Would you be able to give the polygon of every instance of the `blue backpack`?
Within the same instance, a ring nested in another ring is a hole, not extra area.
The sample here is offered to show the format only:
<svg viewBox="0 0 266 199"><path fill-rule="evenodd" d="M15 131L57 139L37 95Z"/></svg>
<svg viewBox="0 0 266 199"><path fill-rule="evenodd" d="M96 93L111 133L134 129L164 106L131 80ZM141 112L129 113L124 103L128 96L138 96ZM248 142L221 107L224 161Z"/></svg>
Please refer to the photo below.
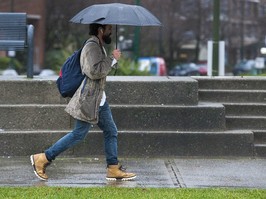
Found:
<svg viewBox="0 0 266 199"><path fill-rule="evenodd" d="M83 47L76 51L69 57L67 59L63 65L60 70L59 76L56 82L57 84L58 89L62 97L73 97L76 91L79 87L83 80L85 76L86 75L82 74L80 63L80 58L81 52L84 46L87 42L93 42L98 43L89 39L88 41L84 43Z"/></svg>

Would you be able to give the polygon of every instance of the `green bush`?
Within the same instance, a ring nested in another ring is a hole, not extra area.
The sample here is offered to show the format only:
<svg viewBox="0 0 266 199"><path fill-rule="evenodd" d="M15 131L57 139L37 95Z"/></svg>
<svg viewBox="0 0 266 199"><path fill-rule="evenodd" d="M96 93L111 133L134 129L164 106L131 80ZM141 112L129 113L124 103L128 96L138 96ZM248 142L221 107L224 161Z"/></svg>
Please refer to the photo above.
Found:
<svg viewBox="0 0 266 199"><path fill-rule="evenodd" d="M0 60L0 69L3 70L7 69L9 66L10 58L6 57L1 57Z"/></svg>
<svg viewBox="0 0 266 199"><path fill-rule="evenodd" d="M73 50L71 53L71 50L53 50L46 53L46 68L52 69L53 70L57 72L59 72L60 69L65 61L73 52ZM118 70L112 74L116 73L115 74L117 75L122 76L146 76L150 75L149 72L145 71L140 71L137 63L136 63L130 59L120 59L118 64L119 66Z"/></svg>
<svg viewBox="0 0 266 199"><path fill-rule="evenodd" d="M17 59L13 58L13 60L10 59L12 58L8 57L1 57L0 60L0 70L4 70L10 67L10 66L14 69L19 73L21 73L23 71L23 67L22 65ZM10 62L12 61L12 63Z"/></svg>
<svg viewBox="0 0 266 199"><path fill-rule="evenodd" d="M46 53L46 58L45 62L46 68L51 69L58 72L62 66L63 64L66 60L71 54L71 53L65 50L53 50Z"/></svg>
<svg viewBox="0 0 266 199"><path fill-rule="evenodd" d="M150 75L148 71L140 71L139 68L138 64L130 59L123 59L123 58L119 60L118 65L119 66L117 70L116 75L123 76L148 76Z"/></svg>

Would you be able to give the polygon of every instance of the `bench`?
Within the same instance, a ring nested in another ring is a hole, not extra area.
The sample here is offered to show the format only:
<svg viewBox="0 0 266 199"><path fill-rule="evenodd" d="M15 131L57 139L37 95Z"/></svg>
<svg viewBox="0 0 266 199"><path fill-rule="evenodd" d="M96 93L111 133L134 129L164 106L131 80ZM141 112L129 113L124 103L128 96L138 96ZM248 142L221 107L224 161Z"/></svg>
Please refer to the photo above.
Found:
<svg viewBox="0 0 266 199"><path fill-rule="evenodd" d="M27 54L28 52L27 61L27 77L29 78L33 78L33 67L34 45L33 39L34 35L34 29L33 25L27 25L27 14L25 13L14 13L0 12L0 50L7 51L22 51L26 49L27 47Z"/></svg>

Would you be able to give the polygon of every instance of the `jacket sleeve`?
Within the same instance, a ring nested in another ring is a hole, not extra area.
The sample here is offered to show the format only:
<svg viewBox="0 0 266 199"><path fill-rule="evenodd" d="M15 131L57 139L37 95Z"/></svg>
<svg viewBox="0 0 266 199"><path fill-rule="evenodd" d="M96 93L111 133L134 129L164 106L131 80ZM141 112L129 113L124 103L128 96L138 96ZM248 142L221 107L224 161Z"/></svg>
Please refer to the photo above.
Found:
<svg viewBox="0 0 266 199"><path fill-rule="evenodd" d="M103 54L101 49L99 45L95 43L91 42L87 44L86 44L83 49L81 55L81 64L82 72L86 75L91 79L95 80L97 79L101 79L107 76L112 69L111 65L113 60L112 58L107 56L107 57Z"/></svg>

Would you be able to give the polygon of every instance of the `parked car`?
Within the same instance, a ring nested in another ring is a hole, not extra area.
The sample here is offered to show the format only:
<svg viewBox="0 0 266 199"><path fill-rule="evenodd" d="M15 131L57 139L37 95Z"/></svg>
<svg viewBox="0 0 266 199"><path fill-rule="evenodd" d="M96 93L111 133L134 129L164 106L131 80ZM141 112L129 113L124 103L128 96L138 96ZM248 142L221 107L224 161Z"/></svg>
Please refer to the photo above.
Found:
<svg viewBox="0 0 266 199"><path fill-rule="evenodd" d="M169 75L172 76L198 76L200 75L199 68L196 64L192 63L188 63L184 64L176 65L173 69L169 71Z"/></svg>
<svg viewBox="0 0 266 199"><path fill-rule="evenodd" d="M235 66L233 70L233 75L235 76L240 75L244 73L251 73L252 71L253 69L254 71L255 65L255 61L253 60L243 60L241 61L235 65Z"/></svg>
<svg viewBox="0 0 266 199"><path fill-rule="evenodd" d="M167 75L165 60L163 58L159 57L142 57L138 59L139 69L142 71L148 71L151 75L158 76L163 76Z"/></svg>
<svg viewBox="0 0 266 199"><path fill-rule="evenodd" d="M198 70L201 76L206 76L207 74L207 63L199 63L201 64L197 64Z"/></svg>

